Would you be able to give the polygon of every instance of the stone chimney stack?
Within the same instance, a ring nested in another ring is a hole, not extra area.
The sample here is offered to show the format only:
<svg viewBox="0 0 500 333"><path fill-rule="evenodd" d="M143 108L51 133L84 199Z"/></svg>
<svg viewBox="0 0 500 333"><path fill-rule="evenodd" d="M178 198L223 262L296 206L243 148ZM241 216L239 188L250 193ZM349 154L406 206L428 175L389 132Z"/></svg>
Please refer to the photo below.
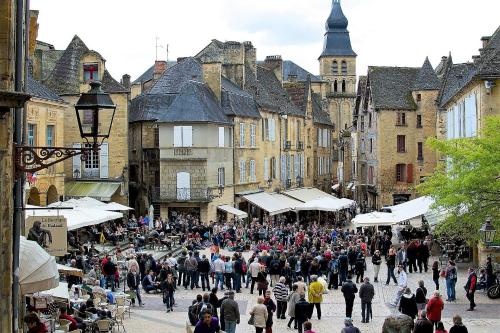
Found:
<svg viewBox="0 0 500 333"><path fill-rule="evenodd" d="M269 69L272 70L280 82L283 82L283 61L281 55L275 55L271 56L267 56L265 59L264 66Z"/></svg>
<svg viewBox="0 0 500 333"><path fill-rule="evenodd" d="M122 77L121 84L128 90L130 90L130 86L131 84L130 79L130 75L126 74L125 73Z"/></svg>
<svg viewBox="0 0 500 333"><path fill-rule="evenodd" d="M158 80L162 74L166 71L167 67L167 62L165 61L160 60L156 60L154 65L153 78L154 81Z"/></svg>
<svg viewBox="0 0 500 333"><path fill-rule="evenodd" d="M222 64L219 62L214 62L210 63L202 63L203 81L206 85L207 84L216 97L219 103L221 103L221 97L222 91L221 93L222 68Z"/></svg>
<svg viewBox="0 0 500 333"><path fill-rule="evenodd" d="M481 39L482 44L482 48L485 48L489 42L491 38L491 36L483 36Z"/></svg>
<svg viewBox="0 0 500 333"><path fill-rule="evenodd" d="M251 41L245 41L243 43L245 51L245 65L249 67L255 75L256 72L256 63L257 65L256 56L256 49L253 45Z"/></svg>

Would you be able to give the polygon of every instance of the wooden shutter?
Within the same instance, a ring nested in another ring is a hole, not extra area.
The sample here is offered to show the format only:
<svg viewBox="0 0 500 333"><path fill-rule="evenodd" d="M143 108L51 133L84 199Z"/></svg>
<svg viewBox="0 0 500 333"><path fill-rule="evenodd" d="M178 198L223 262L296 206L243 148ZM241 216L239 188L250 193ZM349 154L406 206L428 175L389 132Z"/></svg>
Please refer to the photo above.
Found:
<svg viewBox="0 0 500 333"><path fill-rule="evenodd" d="M101 178L107 178L109 177L108 164L108 155L109 157L108 148L108 143L106 142L101 144L99 155L100 179Z"/></svg>
<svg viewBox="0 0 500 333"><path fill-rule="evenodd" d="M79 178L83 177L82 176L82 170L81 159L81 155L75 155L77 156L73 156L73 168L72 166L73 172L73 177L74 179L76 175ZM81 147L81 143L74 143L73 146L73 148L80 149Z"/></svg>
<svg viewBox="0 0 500 333"><path fill-rule="evenodd" d="M268 157L264 158L264 181L266 181L270 178L269 175L269 171L268 158L266 158Z"/></svg>
<svg viewBox="0 0 500 333"><path fill-rule="evenodd" d="M174 126L174 147L182 147L182 126Z"/></svg>
<svg viewBox="0 0 500 333"><path fill-rule="evenodd" d="M183 147L192 147L192 126L183 126L182 129L182 141Z"/></svg>
<svg viewBox="0 0 500 333"><path fill-rule="evenodd" d="M225 131L224 127L219 127L218 130L218 146L220 147L224 147L225 145L225 138L224 133L225 135Z"/></svg>
<svg viewBox="0 0 500 333"><path fill-rule="evenodd" d="M413 183L413 164L408 164L407 167L407 183Z"/></svg>

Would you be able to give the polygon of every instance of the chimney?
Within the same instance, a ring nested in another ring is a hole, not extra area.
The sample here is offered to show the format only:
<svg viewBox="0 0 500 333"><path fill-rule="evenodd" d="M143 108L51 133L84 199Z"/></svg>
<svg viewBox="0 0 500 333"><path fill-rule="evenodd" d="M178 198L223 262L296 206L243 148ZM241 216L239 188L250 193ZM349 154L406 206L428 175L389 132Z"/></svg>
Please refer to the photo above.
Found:
<svg viewBox="0 0 500 333"><path fill-rule="evenodd" d="M274 71L274 73L280 82L283 82L283 63L281 55L275 55L271 56L268 56L265 58L264 67Z"/></svg>
<svg viewBox="0 0 500 333"><path fill-rule="evenodd" d="M130 88L130 75L126 74L125 73L122 77L121 83L128 91Z"/></svg>
<svg viewBox="0 0 500 333"><path fill-rule="evenodd" d="M222 64L219 62L214 62L210 63L202 63L203 81L206 85L207 84L216 97L219 103L221 103L221 80L222 76L221 74L222 68Z"/></svg>
<svg viewBox="0 0 500 333"><path fill-rule="evenodd" d="M478 63L480 59L480 55L473 55L472 58L474 64L477 64Z"/></svg>
<svg viewBox="0 0 500 333"><path fill-rule="evenodd" d="M167 67L167 62L165 61L160 60L156 60L154 65L153 80L158 80L162 74L166 71Z"/></svg>
<svg viewBox="0 0 500 333"><path fill-rule="evenodd" d="M481 38L482 44L482 48L485 48L489 42L491 38L491 36L484 36Z"/></svg>

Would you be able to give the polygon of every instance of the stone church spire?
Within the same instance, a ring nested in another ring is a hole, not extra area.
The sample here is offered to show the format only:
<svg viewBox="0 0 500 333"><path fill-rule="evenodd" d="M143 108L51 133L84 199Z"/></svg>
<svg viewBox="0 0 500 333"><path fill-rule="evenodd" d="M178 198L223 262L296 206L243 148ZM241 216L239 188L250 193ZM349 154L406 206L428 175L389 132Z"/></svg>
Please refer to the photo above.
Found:
<svg viewBox="0 0 500 333"><path fill-rule="evenodd" d="M348 20L344 14L341 7L340 0L333 0L331 12L326 22L325 27L326 31L324 37L324 46L323 51L320 57L331 56L356 56L356 53L352 50L349 33L347 29L348 24Z"/></svg>

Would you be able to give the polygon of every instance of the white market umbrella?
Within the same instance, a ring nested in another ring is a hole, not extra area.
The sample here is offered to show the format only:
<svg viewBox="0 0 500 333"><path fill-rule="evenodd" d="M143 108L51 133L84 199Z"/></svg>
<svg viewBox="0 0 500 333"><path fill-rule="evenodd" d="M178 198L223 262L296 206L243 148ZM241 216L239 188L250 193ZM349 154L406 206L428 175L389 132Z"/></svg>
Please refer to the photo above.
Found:
<svg viewBox="0 0 500 333"><path fill-rule="evenodd" d="M22 295L33 293L54 288L58 286L59 282L59 275L55 257L51 256L37 243L33 241L29 241L24 237L21 236L19 266L19 282Z"/></svg>

